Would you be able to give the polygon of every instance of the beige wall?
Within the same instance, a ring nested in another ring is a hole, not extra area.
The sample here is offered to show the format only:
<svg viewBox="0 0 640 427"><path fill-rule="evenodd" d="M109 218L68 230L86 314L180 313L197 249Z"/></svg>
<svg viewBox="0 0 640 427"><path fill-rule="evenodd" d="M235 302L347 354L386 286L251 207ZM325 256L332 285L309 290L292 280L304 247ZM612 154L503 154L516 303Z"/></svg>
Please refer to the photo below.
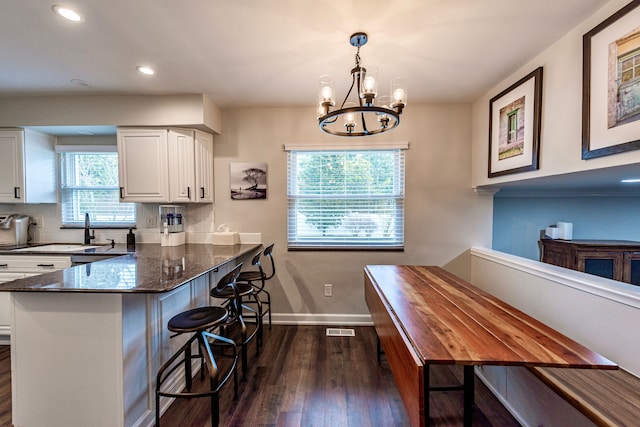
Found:
<svg viewBox="0 0 640 427"><path fill-rule="evenodd" d="M273 312L284 314L281 320L292 318L302 321L306 320L305 314L320 315L329 320L345 319L344 314L353 315L352 321L364 320L368 314L363 294L363 267L367 264L430 264L443 266L464 277L469 277L470 267L468 249L473 245L490 246L492 197L478 196L471 188L470 153L471 111L470 105L411 105L403 115L401 125L393 132L368 138L383 141L410 141L406 159L406 219L405 228L406 248L404 253L384 252L287 252L286 154L282 144L336 142L336 137L327 136L319 131L313 108L255 108L225 110L223 114L224 134L214 137L215 179L216 198L214 215L216 226L226 222L234 230L245 232L262 232L264 243L274 242L278 272L273 294L274 302ZM268 163L268 200L239 201L231 200L229 194L229 164L234 161L264 161ZM323 297L324 283L333 283L333 297ZM286 316L294 312L299 316Z"/></svg>
<svg viewBox="0 0 640 427"><path fill-rule="evenodd" d="M640 162L640 150L587 160L581 160L582 92L582 36L613 13L628 3L628 0L612 0L595 14L501 82L473 103L472 124L472 151L473 187L553 175L636 163ZM536 171L514 174L491 179L487 178L489 99L540 66L544 67L543 85L541 147L540 154L540 169Z"/></svg>

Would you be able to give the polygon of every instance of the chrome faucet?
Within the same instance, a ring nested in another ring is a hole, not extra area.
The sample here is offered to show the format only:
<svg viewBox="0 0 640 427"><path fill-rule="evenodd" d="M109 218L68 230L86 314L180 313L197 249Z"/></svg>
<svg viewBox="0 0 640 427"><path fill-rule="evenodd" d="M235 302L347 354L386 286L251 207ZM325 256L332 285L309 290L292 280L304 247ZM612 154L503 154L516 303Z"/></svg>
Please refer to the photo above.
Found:
<svg viewBox="0 0 640 427"><path fill-rule="evenodd" d="M91 240L95 239L95 231L94 229L92 234L90 228L90 224L89 213L85 213L85 217L84 236L84 244L86 245L90 244Z"/></svg>

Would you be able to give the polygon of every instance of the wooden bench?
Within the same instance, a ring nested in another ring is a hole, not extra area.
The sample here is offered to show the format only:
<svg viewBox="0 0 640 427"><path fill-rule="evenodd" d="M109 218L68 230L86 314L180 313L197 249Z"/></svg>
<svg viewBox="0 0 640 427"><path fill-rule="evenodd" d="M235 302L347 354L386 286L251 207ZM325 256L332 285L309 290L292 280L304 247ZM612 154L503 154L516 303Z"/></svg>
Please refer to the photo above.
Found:
<svg viewBox="0 0 640 427"><path fill-rule="evenodd" d="M529 370L569 403L581 412L594 423L599 426L633 426L640 425L640 378L622 369L614 370L564 369L540 367L528 367Z"/></svg>

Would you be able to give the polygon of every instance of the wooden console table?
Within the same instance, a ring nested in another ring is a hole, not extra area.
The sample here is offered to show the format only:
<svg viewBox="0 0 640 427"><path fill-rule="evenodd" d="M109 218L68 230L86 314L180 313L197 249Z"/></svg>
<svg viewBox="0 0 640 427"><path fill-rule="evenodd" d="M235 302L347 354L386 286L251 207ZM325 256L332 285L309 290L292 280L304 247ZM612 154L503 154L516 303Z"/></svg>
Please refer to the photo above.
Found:
<svg viewBox="0 0 640 427"><path fill-rule="evenodd" d="M541 261L547 263L603 277L636 285L640 285L640 242L634 241L610 240L573 240L569 241L549 239L540 239Z"/></svg>
<svg viewBox="0 0 640 427"><path fill-rule="evenodd" d="M380 344L383 348L407 411L412 426L424 426L429 424L429 393L451 388L431 386L429 378L429 364L464 365L464 384L458 388L464 389L464 426L471 426L474 397L474 365L511 365L603 369L618 369L617 365L493 296L438 267L419 266L376 265L364 267L365 296L376 330Z"/></svg>

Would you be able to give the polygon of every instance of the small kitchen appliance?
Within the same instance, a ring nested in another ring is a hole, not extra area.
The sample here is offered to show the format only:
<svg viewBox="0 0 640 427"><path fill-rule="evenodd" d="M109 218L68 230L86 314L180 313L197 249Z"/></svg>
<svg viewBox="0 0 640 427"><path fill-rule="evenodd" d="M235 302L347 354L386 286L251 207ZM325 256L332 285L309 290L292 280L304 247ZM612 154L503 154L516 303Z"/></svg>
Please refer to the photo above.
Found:
<svg viewBox="0 0 640 427"><path fill-rule="evenodd" d="M28 236L29 216L18 214L0 214L0 245L7 246L22 245L27 244Z"/></svg>

